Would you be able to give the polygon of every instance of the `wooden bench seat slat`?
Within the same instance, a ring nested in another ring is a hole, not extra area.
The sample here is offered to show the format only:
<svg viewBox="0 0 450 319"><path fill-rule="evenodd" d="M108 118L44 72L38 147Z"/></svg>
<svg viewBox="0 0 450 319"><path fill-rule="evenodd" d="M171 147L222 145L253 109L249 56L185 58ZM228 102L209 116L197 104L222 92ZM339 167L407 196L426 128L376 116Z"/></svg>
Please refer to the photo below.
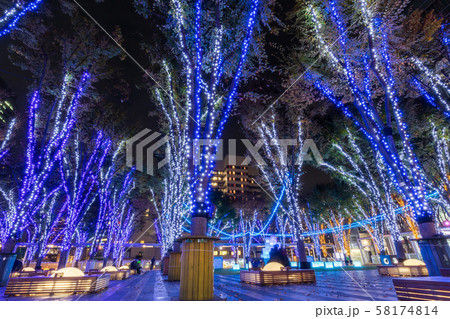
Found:
<svg viewBox="0 0 450 319"><path fill-rule="evenodd" d="M107 287L108 287L110 278L108 274L101 276L69 277L61 277L57 278L53 277L25 277L11 278L8 283L5 293L6 296L15 295L46 295L61 294L92 293L97 292Z"/></svg>
<svg viewBox="0 0 450 319"><path fill-rule="evenodd" d="M450 278L446 277L438 276L434 276L432 277L415 278L403 279L393 279L393 282L397 296L400 301L417 300L450 300Z"/></svg>
<svg viewBox="0 0 450 319"><path fill-rule="evenodd" d="M299 270L277 271L259 271L240 271L240 277L241 281L254 284L261 285L288 284L292 284L311 283L316 281L315 274L314 270Z"/></svg>
<svg viewBox="0 0 450 319"><path fill-rule="evenodd" d="M433 294L450 297L450 291L440 290L428 289L420 288L402 287L398 287L398 291L397 289L395 290L403 293L422 294Z"/></svg>
<svg viewBox="0 0 450 319"><path fill-rule="evenodd" d="M383 276L406 277L420 277L427 276L429 275L426 266L413 266L393 265L378 265L377 267L379 274Z"/></svg>

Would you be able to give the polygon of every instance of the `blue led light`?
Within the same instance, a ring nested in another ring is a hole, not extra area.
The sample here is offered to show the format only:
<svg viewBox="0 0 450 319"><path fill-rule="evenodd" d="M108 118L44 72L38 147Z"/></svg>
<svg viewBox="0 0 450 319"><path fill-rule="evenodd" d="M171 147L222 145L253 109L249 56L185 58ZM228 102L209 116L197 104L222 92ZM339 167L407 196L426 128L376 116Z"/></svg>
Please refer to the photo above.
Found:
<svg viewBox="0 0 450 319"><path fill-rule="evenodd" d="M28 12L35 11L38 7L38 5L44 0L37 0L35 1L30 3L24 7L20 10L20 7L16 5L16 7L6 12L4 16L0 18L0 23L2 23L8 21L7 24L0 29L0 38L9 33L14 29L15 29L19 20Z"/></svg>
<svg viewBox="0 0 450 319"><path fill-rule="evenodd" d="M369 68L368 56L363 55L364 69L354 71L355 65L348 60L353 55L346 50L351 47L348 42L348 34L345 29L345 21L335 0L330 0L327 8L339 37L341 61L337 57L325 43L321 34L322 30L314 9L311 9L312 17L321 48L325 50L330 57L334 66L339 62L338 68L343 74L354 99L353 104L361 116L359 121L355 116L336 95L331 89L327 87L319 80L314 81L315 87L338 108L342 110L345 116L353 121L354 125L361 131L370 143L374 152L381 154L390 175L395 186L410 206L416 220L421 219L425 221L433 220L432 213L429 208L424 191L425 183L418 160L413 150L408 129L399 106L399 99L389 52L387 36L388 30L383 30L381 24L377 25L376 20L365 0L359 3L360 8L363 12L363 19L368 31L369 42L374 36L374 26L380 35L380 41L373 42L369 52L371 62L374 66ZM392 138L391 127L385 129L385 125L376 108L376 103L371 99L370 80L370 75L366 74L364 81L364 90L360 89L355 78L355 72L366 72L370 69L385 91L386 101L392 107L392 113L403 148L402 158L396 148L391 143ZM309 76L314 78L314 74Z"/></svg>
<svg viewBox="0 0 450 319"><path fill-rule="evenodd" d="M358 221L338 227L322 229L318 231L309 232L305 232L300 235L303 237L307 237L316 235L327 234L335 232L341 229L346 230L353 228L360 227L374 222L381 221L385 219L385 214L379 214L367 219ZM224 236L219 239L225 240L235 238L239 238L247 234L243 233L231 234L210 226L219 233ZM262 229L266 229L275 215L276 211L278 208L284 192L284 188L282 193L280 199L276 204L273 210L271 215ZM407 212L410 206L409 204L402 207L395 209L395 214L402 214ZM276 234L264 233L261 231L253 235L258 236L263 234L267 236L283 236L280 234ZM438 196L438 192L436 191L426 196L427 199L434 198ZM183 226L183 229L189 233L189 229ZM286 234L285 237L292 237L292 234ZM185 221L190 225L190 219L189 221L186 217Z"/></svg>

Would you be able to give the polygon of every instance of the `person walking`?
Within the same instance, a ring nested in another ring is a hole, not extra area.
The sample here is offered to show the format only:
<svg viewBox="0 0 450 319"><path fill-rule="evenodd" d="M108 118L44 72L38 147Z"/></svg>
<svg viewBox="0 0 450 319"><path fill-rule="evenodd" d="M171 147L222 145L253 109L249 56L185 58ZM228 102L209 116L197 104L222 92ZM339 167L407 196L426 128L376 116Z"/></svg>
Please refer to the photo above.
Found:
<svg viewBox="0 0 450 319"><path fill-rule="evenodd" d="M154 255L151 259L150 271L151 270L153 270L155 262L155 257Z"/></svg>

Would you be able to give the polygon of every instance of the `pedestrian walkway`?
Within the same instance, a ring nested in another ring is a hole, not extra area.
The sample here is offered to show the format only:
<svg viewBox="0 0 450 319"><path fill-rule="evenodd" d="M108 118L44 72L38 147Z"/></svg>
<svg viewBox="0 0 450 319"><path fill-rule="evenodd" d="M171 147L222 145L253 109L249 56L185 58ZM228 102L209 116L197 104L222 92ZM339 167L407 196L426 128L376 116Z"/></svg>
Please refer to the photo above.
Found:
<svg viewBox="0 0 450 319"><path fill-rule="evenodd" d="M312 284L277 286L257 286L240 282L239 275L215 275L215 294L218 298L229 301L240 300L256 300L327 301L343 300L348 301L373 300L397 300L391 278L379 276L377 270L363 270L347 272L343 271L323 272L316 272L317 283ZM78 300L87 301L164 301L177 300L179 293L179 282L169 282L166 277L162 276L160 271L149 271L142 275L135 275L128 279L120 281L111 281L109 288L97 294L60 296L26 297L13 297L7 298L3 296L4 288L0 288L0 300L69 300L74 301Z"/></svg>
<svg viewBox="0 0 450 319"><path fill-rule="evenodd" d="M397 300L396 294L392 283L392 279L388 277L383 277L378 274L377 270L363 270L346 272L342 271L324 272L316 272L316 283L311 284L276 286L258 286L239 282L239 276L215 275L215 294L227 300L279 300L302 301L334 301L338 300L349 301L372 300Z"/></svg>

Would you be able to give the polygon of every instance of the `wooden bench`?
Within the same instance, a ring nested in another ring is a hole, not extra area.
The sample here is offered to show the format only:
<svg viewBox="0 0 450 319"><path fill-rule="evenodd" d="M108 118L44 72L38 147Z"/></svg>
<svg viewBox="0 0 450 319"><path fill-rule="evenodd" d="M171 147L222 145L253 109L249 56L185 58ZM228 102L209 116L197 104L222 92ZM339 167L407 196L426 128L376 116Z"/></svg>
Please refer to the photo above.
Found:
<svg viewBox="0 0 450 319"><path fill-rule="evenodd" d="M87 274L88 276L95 275L101 275L105 273L110 275L110 279L111 281L118 280L123 280L129 278L130 274L130 270L122 270L116 271L104 272L97 270L90 270Z"/></svg>
<svg viewBox="0 0 450 319"><path fill-rule="evenodd" d="M300 270L297 269L293 270L269 271L256 270L240 271L240 280L243 282L259 285L289 284L293 284L312 283L316 281L315 275L315 271L311 269L304 269Z"/></svg>
<svg viewBox="0 0 450 319"><path fill-rule="evenodd" d="M450 277L450 268L442 268L444 269L440 269L441 275L446 277Z"/></svg>
<svg viewBox="0 0 450 319"><path fill-rule="evenodd" d="M397 296L399 301L450 301L450 278L441 276L431 276L433 277L411 278L397 278L393 279L393 282Z"/></svg>
<svg viewBox="0 0 450 319"><path fill-rule="evenodd" d="M47 270L39 270L37 271L25 271L15 272L11 273L10 278L33 277L41 276L43 277L47 277L49 273L49 271Z"/></svg>
<svg viewBox="0 0 450 319"><path fill-rule="evenodd" d="M11 278L9 281L5 291L5 296L18 296L41 295L68 294L94 293L109 287L110 275L106 274L101 276L97 275L80 277L33 277Z"/></svg>
<svg viewBox="0 0 450 319"><path fill-rule="evenodd" d="M422 265L418 266L413 266L393 265L378 265L377 267L379 274L383 276L404 277L422 277L427 276L429 275L426 266Z"/></svg>

